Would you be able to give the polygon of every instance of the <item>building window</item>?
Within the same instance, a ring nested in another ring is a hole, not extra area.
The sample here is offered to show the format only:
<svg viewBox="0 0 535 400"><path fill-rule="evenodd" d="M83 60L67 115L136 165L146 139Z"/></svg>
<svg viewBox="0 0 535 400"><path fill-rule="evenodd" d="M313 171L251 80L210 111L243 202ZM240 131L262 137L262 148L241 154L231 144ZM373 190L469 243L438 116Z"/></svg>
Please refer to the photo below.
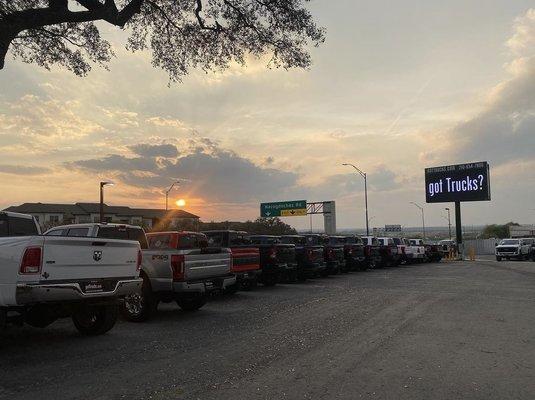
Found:
<svg viewBox="0 0 535 400"><path fill-rule="evenodd" d="M61 222L59 220L59 216L57 215L50 215L49 218L49 222L53 224Z"/></svg>

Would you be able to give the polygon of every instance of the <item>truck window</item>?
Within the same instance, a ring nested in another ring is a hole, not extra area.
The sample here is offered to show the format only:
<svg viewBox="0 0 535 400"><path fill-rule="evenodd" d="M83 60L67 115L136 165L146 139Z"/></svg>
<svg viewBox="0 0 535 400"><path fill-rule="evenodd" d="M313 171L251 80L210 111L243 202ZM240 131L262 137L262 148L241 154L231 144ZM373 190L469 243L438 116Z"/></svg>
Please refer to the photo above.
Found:
<svg viewBox="0 0 535 400"><path fill-rule="evenodd" d="M229 232L229 244L230 246L234 246L243 244L242 241L243 236L241 236L236 233L231 232L230 234Z"/></svg>
<svg viewBox="0 0 535 400"><path fill-rule="evenodd" d="M136 228L128 227L127 230L129 240L131 240L138 241L140 245L141 249L148 249L148 244L144 230L141 228Z"/></svg>
<svg viewBox="0 0 535 400"><path fill-rule="evenodd" d="M72 237L87 237L89 232L89 228L72 228L68 230L67 236Z"/></svg>
<svg viewBox="0 0 535 400"><path fill-rule="evenodd" d="M53 230L46 233L46 236L65 236L66 230L64 229L55 229L57 230Z"/></svg>
<svg viewBox="0 0 535 400"><path fill-rule="evenodd" d="M126 229L126 227L106 226L104 227L99 227L97 235L97 237L101 238L112 239L129 240L128 233Z"/></svg>
<svg viewBox="0 0 535 400"><path fill-rule="evenodd" d="M148 239L148 247L151 249L170 249L171 247L171 235L165 234L161 235L151 235Z"/></svg>
<svg viewBox="0 0 535 400"><path fill-rule="evenodd" d="M39 234L35 223L33 219L26 218L12 217L8 217L8 232L9 236L30 236Z"/></svg>
<svg viewBox="0 0 535 400"><path fill-rule="evenodd" d="M195 248L196 242L197 242L195 236L191 235L184 235L180 237L178 244L178 249L190 249Z"/></svg>
<svg viewBox="0 0 535 400"><path fill-rule="evenodd" d="M208 245L211 247L223 247L224 239L224 234L221 232L213 232L211 233L206 233L205 235L207 236L208 240Z"/></svg>

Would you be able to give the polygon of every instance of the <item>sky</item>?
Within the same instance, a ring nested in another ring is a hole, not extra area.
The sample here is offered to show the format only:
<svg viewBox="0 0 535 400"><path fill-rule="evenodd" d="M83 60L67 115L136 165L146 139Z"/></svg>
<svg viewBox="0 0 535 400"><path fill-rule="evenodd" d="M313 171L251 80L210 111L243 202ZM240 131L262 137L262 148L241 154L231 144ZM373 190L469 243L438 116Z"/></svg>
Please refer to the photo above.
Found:
<svg viewBox="0 0 535 400"><path fill-rule="evenodd" d="M83 79L57 67L49 71L8 57L5 69L0 72L0 185L4 188L0 208L27 202L98 202L98 181L113 180L117 185L105 189L107 204L162 208L165 204L164 190L177 178L187 179L171 193L171 200L185 198L186 208L206 221L241 220L258 218L260 202L292 200L336 201L338 228L360 228L365 225L363 179L341 163L353 163L368 174L371 226L396 225L418 226L421 212L410 201L424 205L427 225L447 225L445 204L425 204L424 168L455 163L490 161L492 201L463 204L463 221L467 226L509 222L535 223L535 10L532 1L516 0L387 1L315 0L309 5L318 23L326 29L326 43L311 50L314 65L308 70L268 69L265 59L249 59L247 67L234 66L221 73L192 72L179 83L168 85L168 75L151 66L149 53L131 53L124 49L126 34L104 25L102 33L112 43L116 56L106 70L96 67ZM285 218L286 222L300 229L310 226L308 217ZM314 218L314 228L321 228L321 218Z"/></svg>

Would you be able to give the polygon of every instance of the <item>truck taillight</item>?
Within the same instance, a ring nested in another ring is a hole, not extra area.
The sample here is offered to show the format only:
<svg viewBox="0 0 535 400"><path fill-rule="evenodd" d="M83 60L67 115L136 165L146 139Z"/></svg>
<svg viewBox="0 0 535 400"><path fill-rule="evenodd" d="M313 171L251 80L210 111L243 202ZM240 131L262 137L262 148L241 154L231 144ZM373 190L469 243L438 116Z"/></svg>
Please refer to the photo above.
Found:
<svg viewBox="0 0 535 400"><path fill-rule="evenodd" d="M366 256L371 256L371 247L367 245L365 248L365 252Z"/></svg>
<svg viewBox="0 0 535 400"><path fill-rule="evenodd" d="M41 272L42 262L42 247L28 247L25 251L21 262L20 269L20 274L38 274Z"/></svg>
<svg viewBox="0 0 535 400"><path fill-rule="evenodd" d="M138 272L141 270L142 261L143 257L142 252L141 250L138 250L137 263L137 268L136 268Z"/></svg>
<svg viewBox="0 0 535 400"><path fill-rule="evenodd" d="M272 259L276 259L277 257L277 251L275 247L271 247L270 249L269 256Z"/></svg>
<svg viewBox="0 0 535 400"><path fill-rule="evenodd" d="M406 248L403 246L402 245L401 250L401 251L404 256L406 252Z"/></svg>
<svg viewBox="0 0 535 400"><path fill-rule="evenodd" d="M184 269L185 259L184 255L171 255L171 266L173 274L173 281L179 281L183 280L185 276L184 273Z"/></svg>

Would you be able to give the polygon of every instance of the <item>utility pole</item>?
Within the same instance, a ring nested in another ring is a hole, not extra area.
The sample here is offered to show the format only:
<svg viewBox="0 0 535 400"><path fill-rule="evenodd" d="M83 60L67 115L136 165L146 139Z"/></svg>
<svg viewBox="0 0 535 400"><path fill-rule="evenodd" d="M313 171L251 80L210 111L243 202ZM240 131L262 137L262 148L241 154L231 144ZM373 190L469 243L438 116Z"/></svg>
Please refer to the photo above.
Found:
<svg viewBox="0 0 535 400"><path fill-rule="evenodd" d="M367 185L367 174L362 171L354 165L349 163L345 163L341 165L348 166L350 166L354 168L357 172L359 174L363 177L364 181L365 193L365 204L366 224L366 235L369 236L369 227L368 210L368 206Z"/></svg>
<svg viewBox="0 0 535 400"><path fill-rule="evenodd" d="M107 186L113 186L114 184L113 182L109 181L104 181L100 182L100 204L99 221L100 223L104 223L104 187Z"/></svg>
<svg viewBox="0 0 535 400"><path fill-rule="evenodd" d="M424 241L426 240L426 236L425 221L424 211L423 207L418 204L414 202L409 202L414 205L418 208L420 209L422 218L423 235L423 239Z"/></svg>
<svg viewBox="0 0 535 400"><path fill-rule="evenodd" d="M451 221L450 208L445 208L446 211L447 209L448 215L448 220L449 234L449 238L451 241L452 237L451 226Z"/></svg>

